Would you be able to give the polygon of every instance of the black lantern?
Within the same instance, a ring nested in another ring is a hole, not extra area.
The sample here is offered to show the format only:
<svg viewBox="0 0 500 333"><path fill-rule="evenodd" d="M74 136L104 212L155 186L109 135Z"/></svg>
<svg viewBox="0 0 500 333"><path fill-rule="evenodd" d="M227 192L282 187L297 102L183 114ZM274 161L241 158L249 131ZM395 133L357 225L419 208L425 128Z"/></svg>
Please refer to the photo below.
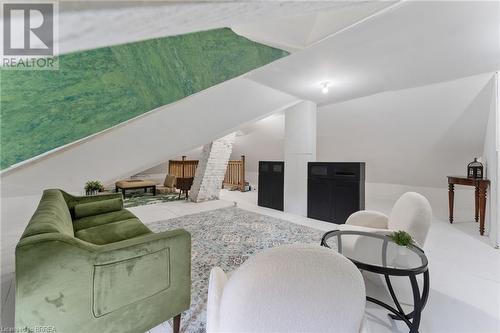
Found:
<svg viewBox="0 0 500 333"><path fill-rule="evenodd" d="M467 172L468 178L481 179L483 178L483 165L478 160L477 162L477 158L474 158L474 161L468 164Z"/></svg>

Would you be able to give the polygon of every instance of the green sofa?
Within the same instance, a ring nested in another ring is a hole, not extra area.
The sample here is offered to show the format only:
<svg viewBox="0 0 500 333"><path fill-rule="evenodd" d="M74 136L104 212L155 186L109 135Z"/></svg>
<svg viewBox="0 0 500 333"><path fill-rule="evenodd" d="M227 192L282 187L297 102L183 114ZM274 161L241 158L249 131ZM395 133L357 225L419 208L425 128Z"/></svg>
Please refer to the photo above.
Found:
<svg viewBox="0 0 500 333"><path fill-rule="evenodd" d="M174 330L178 330L181 312L190 307L191 269L191 238L187 231L180 229L153 234L135 215L123 208L122 194L76 197L56 188L44 191L38 207L25 230L16 248L16 329L36 331L37 326L53 327L56 332L121 332L144 332L174 316Z"/></svg>

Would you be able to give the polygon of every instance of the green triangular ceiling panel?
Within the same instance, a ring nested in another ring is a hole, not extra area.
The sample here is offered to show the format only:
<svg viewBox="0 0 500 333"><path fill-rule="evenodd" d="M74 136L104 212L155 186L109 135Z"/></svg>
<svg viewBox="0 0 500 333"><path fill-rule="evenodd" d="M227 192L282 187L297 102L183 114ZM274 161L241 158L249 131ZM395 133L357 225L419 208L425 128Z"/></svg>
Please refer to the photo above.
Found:
<svg viewBox="0 0 500 333"><path fill-rule="evenodd" d="M225 28L139 42L62 55L59 59L59 70L1 70L1 120L0 129L1 169L111 127L162 105L168 104L286 56L288 52L250 41Z"/></svg>

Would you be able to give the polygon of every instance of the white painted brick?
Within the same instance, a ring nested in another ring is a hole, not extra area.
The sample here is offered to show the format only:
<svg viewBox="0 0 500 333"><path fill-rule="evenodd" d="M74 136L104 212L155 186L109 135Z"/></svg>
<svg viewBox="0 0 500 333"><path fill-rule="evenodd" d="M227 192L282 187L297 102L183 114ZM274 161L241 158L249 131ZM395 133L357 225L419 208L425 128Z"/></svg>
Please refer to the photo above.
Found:
<svg viewBox="0 0 500 333"><path fill-rule="evenodd" d="M203 147L193 183L190 193L190 200L196 202L218 199L222 185L235 138L235 132L208 144Z"/></svg>

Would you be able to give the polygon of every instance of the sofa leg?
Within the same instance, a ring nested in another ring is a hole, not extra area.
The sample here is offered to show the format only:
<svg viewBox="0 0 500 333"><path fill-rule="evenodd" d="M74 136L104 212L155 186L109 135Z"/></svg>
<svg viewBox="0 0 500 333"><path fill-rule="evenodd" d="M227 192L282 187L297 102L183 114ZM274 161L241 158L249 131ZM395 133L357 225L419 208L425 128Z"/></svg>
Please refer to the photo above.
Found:
<svg viewBox="0 0 500 333"><path fill-rule="evenodd" d="M173 333L179 333L180 328L181 314L179 314L173 318Z"/></svg>

